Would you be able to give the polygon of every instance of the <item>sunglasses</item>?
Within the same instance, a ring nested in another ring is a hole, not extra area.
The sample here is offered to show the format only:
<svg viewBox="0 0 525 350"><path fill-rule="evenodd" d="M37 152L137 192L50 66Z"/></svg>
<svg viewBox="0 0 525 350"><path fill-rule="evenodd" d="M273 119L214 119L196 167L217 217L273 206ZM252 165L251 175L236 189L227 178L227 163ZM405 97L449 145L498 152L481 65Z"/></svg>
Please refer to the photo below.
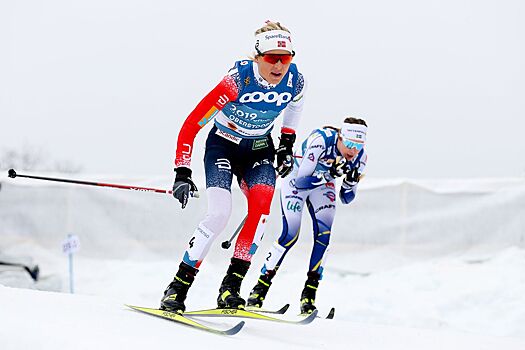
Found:
<svg viewBox="0 0 525 350"><path fill-rule="evenodd" d="M264 61L271 64L276 64L279 60L283 64L290 64L294 56L293 54L260 54L263 60Z"/></svg>
<svg viewBox="0 0 525 350"><path fill-rule="evenodd" d="M350 149L354 148L358 150L356 151L360 151L363 149L364 145L364 143L360 143L352 141L348 139L343 139L343 143L346 148Z"/></svg>

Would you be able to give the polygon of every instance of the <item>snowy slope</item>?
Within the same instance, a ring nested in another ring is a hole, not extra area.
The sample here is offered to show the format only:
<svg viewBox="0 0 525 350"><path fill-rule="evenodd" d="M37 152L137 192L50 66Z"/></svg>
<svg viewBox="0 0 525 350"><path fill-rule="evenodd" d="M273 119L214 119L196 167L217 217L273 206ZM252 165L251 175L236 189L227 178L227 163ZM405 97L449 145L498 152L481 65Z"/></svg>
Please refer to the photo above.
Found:
<svg viewBox="0 0 525 350"><path fill-rule="evenodd" d="M229 349L233 348L254 349L401 349L424 349L428 350L441 349L504 349L508 350L525 348L525 340L461 334L448 331L438 331L388 326L375 326L337 320L317 320L307 326L285 325L262 321L248 321L241 333L231 337L212 335L129 310L120 304L106 298L0 287L0 336L3 350L26 349L125 349L178 348L186 346L196 349ZM224 327L234 324L235 320L220 321L214 318L213 323Z"/></svg>
<svg viewBox="0 0 525 350"><path fill-rule="evenodd" d="M244 346L252 348L455 349L525 349L525 184L523 180L439 182L439 186L430 182L368 180L361 189L358 200L349 207L341 207L337 216L323 280L315 303L324 315L332 305L336 307L336 320L320 320L309 326L284 326L250 320L242 332L230 339L207 334L127 310L123 303L157 307L163 290L172 278L191 233L206 208L206 196L191 202L183 212L172 198L152 194L31 182L18 182L0 177L2 188L0 195L0 260L19 259L23 262L39 264L43 278L35 285L21 269L0 269L0 345L0 349L38 349L115 348L119 346L142 349L147 345L173 346L177 343L198 342L194 348ZM234 212L227 228L210 251L188 296L187 303L189 309L207 308L213 306L232 251L220 249L220 241L228 238L244 215L245 205L241 194L234 193ZM300 239L281 267L265 303L265 307L274 308L290 302L290 318L298 311L298 300L305 279L312 238L309 219L305 219ZM81 248L74 258L75 296L9 288L20 287L68 292L67 256L61 253L61 243L69 232L80 236ZM241 291L246 297L255 282L269 246L280 229L279 216L270 218L267 235L259 252L255 255ZM122 179L104 179L110 182L166 187L169 180L152 183ZM224 329L235 322L221 321ZM273 212L279 212L275 199Z"/></svg>

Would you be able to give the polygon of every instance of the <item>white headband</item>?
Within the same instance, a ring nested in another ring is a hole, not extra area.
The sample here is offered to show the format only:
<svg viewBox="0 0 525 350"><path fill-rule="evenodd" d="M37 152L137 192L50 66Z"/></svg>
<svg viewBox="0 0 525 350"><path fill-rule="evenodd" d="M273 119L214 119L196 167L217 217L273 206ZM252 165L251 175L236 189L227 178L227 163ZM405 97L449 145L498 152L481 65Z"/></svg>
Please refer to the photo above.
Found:
<svg viewBox="0 0 525 350"><path fill-rule="evenodd" d="M269 31L260 33L255 36L255 48L257 54L264 53L271 50L284 50L293 53L293 48L291 40L291 35L289 32L281 30L273 30Z"/></svg>
<svg viewBox="0 0 525 350"><path fill-rule="evenodd" d="M361 140L366 143L367 126L360 124L353 124L343 123L342 127L340 132L343 139L360 140Z"/></svg>

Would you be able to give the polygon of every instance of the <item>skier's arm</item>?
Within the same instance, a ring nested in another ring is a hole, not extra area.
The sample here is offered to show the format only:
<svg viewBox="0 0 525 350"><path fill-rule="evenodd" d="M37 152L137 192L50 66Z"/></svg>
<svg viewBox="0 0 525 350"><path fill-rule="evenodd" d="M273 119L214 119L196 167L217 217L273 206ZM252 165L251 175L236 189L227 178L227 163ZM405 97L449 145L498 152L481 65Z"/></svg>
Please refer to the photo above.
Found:
<svg viewBox="0 0 525 350"><path fill-rule="evenodd" d="M359 181L363 176L363 171L366 166L367 156L368 155L364 154L361 159L359 163L355 168L348 172L346 176L341 185L339 193L339 198L343 204L347 204L351 203L354 199L356 195L357 187Z"/></svg>
<svg viewBox="0 0 525 350"><path fill-rule="evenodd" d="M299 74L297 85L292 100L283 111L283 120L279 146L276 150L276 157L277 163L276 170L281 177L286 177L293 169L293 147L296 137L296 131L303 108L305 86L305 82L302 74Z"/></svg>
<svg viewBox="0 0 525 350"><path fill-rule="evenodd" d="M284 110L283 113L283 119L281 133L295 134L303 110L304 100L304 95L306 88L306 83L304 78L301 73L298 78L298 82L294 96L292 100Z"/></svg>
<svg viewBox="0 0 525 350"><path fill-rule="evenodd" d="M358 181L347 181L347 179L344 179L340 189L339 195L340 199L343 204L348 204L354 200L356 192L357 186Z"/></svg>
<svg viewBox="0 0 525 350"><path fill-rule="evenodd" d="M327 183L327 180L320 174L316 176L308 176L297 178L294 181L294 185L296 189L301 190L306 190L315 188L319 186Z"/></svg>
<svg viewBox="0 0 525 350"><path fill-rule="evenodd" d="M328 170L311 176L307 176L301 177L296 180L296 188L301 189L311 189L335 180L335 178L345 175L348 171L346 159L342 156L337 156L332 162L331 166Z"/></svg>
<svg viewBox="0 0 525 350"><path fill-rule="evenodd" d="M226 75L217 86L204 97L186 119L181 128L178 135L175 159L175 167L183 166L189 168L191 164L191 158L194 140L198 132L215 116L218 111L222 110L227 103L237 98L238 90L235 80L230 75Z"/></svg>
<svg viewBox="0 0 525 350"><path fill-rule="evenodd" d="M297 172L294 182L295 187L300 190L305 190L314 188L326 183L328 182L322 174L314 174L316 168L320 157L326 152L326 146L323 138L320 134L310 136L307 142L307 147L304 153Z"/></svg>

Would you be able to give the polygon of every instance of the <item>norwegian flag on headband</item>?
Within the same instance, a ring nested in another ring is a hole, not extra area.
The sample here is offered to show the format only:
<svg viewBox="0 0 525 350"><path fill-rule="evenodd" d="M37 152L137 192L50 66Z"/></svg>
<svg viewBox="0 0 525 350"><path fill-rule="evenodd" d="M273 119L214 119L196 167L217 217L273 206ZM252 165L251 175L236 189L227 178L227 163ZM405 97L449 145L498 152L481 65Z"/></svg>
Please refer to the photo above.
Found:
<svg viewBox="0 0 525 350"><path fill-rule="evenodd" d="M286 47L286 41L278 41L277 43L278 45L276 46L281 47Z"/></svg>

